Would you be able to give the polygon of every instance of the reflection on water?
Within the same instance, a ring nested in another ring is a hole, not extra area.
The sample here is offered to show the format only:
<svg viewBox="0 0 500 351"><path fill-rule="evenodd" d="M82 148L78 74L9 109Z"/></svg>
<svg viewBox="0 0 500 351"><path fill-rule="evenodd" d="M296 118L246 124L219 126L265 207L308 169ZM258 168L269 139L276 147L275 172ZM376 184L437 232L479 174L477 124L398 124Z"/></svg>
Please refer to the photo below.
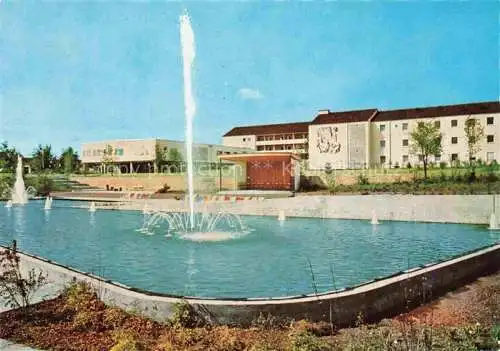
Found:
<svg viewBox="0 0 500 351"><path fill-rule="evenodd" d="M24 233L26 228L25 207L23 206L14 206L13 209L14 225L16 233L17 232Z"/></svg>
<svg viewBox="0 0 500 351"><path fill-rule="evenodd" d="M188 295L196 295L196 285L193 280L194 276L198 271L196 268L195 263L194 251L195 251L194 245L193 245L189 248L188 252L187 267L186 271L187 281L185 285L185 294Z"/></svg>
<svg viewBox="0 0 500 351"><path fill-rule="evenodd" d="M89 223L92 228L95 227L95 214L96 216L95 212L89 212Z"/></svg>

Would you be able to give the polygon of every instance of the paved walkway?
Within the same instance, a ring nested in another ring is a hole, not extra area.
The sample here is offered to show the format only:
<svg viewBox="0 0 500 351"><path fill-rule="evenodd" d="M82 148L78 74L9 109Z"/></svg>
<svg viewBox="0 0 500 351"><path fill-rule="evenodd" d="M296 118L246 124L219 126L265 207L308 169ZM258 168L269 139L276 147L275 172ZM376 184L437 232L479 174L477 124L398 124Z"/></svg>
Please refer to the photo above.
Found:
<svg viewBox="0 0 500 351"><path fill-rule="evenodd" d="M36 351L36 350L22 345L13 343L9 341L2 339L0 339L0 351Z"/></svg>
<svg viewBox="0 0 500 351"><path fill-rule="evenodd" d="M59 285L53 282L49 281L47 285L44 286L36 292L32 300L32 303L36 303L45 300L54 298L58 296L62 286ZM4 339L0 339L0 351L41 351L39 350L33 349L26 346L14 343ZM0 313L5 312L11 309L11 308L7 306L4 300L0 297Z"/></svg>

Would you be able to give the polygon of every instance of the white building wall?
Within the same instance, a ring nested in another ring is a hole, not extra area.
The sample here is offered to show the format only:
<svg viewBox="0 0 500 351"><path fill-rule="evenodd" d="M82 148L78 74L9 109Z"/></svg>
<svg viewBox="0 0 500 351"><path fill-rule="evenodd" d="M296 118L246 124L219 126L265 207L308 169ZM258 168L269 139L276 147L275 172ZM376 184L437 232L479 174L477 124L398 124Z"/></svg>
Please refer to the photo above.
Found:
<svg viewBox="0 0 500 351"><path fill-rule="evenodd" d="M101 163L103 160L103 151L109 144L113 149L112 162L116 163L137 162L152 162L156 160L156 144L166 154L167 158L171 149L177 149L181 155L183 160L186 161L186 151L185 142L160 139L145 139L141 140L129 140L103 141L83 144L81 148L81 158L83 163ZM234 147L221 145L203 144L193 144L193 158L195 162L209 162L214 163L218 162L218 155L221 153L237 153L252 152L253 150L249 148Z"/></svg>
<svg viewBox="0 0 500 351"><path fill-rule="evenodd" d="M308 147L309 157L309 168L313 170L324 169L326 164L329 163L334 168L343 168L347 162L348 158L348 151L347 144L348 140L347 135L347 124L329 124L325 125L309 125L309 143ZM332 142L330 134L335 134L337 139L336 142Z"/></svg>
<svg viewBox="0 0 500 351"><path fill-rule="evenodd" d="M243 135L241 136L227 136L223 137L223 139L222 143L224 146L237 147L247 148L256 150L256 136L254 135Z"/></svg>
<svg viewBox="0 0 500 351"><path fill-rule="evenodd" d="M137 162L150 161L155 159L155 151L156 139L143 139L141 140L113 140L88 143L82 144L80 154L83 163L101 163L103 160L103 151L109 144L113 150L113 155L110 156L113 162Z"/></svg>
<svg viewBox="0 0 500 351"><path fill-rule="evenodd" d="M417 155L412 155L411 150L411 138L410 134L417 126L419 122L430 122L434 123L439 122L442 135L442 152L440 158L431 157L429 161L438 163L443 161L450 165L452 154L457 154L460 161L468 161L468 151L467 142L464 129L467 116L461 115L454 116L401 120L393 121L378 121L374 123L373 133L374 137L371 143L373 161L377 161L381 164L381 156L385 156L385 167L391 164L393 168L397 163L402 167L406 166L407 162L413 165L420 162ZM493 153L493 156L497 161L500 160L500 114L483 114L470 116L479 120L485 131L485 135L480 145L481 150L477 153L476 158L484 161L488 160L488 153ZM494 125L487 125L487 117L494 117ZM494 140L491 144L487 142L487 135L493 135ZM457 137L457 144L452 144L452 137ZM457 120L457 126L452 126L452 120ZM385 147L381 146L380 140L385 141ZM403 145L403 140L407 140L407 146ZM407 127L405 131L405 124Z"/></svg>

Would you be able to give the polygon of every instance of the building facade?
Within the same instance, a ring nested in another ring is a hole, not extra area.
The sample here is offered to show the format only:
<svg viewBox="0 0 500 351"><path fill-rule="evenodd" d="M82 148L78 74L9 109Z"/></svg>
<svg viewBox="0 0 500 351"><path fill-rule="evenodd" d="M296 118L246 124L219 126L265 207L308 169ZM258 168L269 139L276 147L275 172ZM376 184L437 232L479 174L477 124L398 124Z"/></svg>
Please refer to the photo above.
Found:
<svg viewBox="0 0 500 351"><path fill-rule="evenodd" d="M228 132L223 136L223 145L234 147L243 147L252 149L261 152L285 152L287 153L294 152L298 154L303 158L307 158L308 154L308 130L309 122L296 122L298 123L277 124L254 126L235 127Z"/></svg>
<svg viewBox="0 0 500 351"><path fill-rule="evenodd" d="M186 159L186 151L184 142L161 139L139 139L137 140L111 140L86 143L81 146L81 156L83 167L88 170L92 170L99 172L136 173L167 172L172 172L179 171L179 166L181 166ZM193 147L193 161L198 164L217 164L219 161L218 156L223 155L238 154L252 152L253 150L248 148L219 145L205 144L195 144ZM164 169L159 169L159 163L164 164ZM161 162L158 162L157 155L161 155Z"/></svg>
<svg viewBox="0 0 500 351"><path fill-rule="evenodd" d="M300 143L306 150L301 153L308 157L308 165L311 170L338 169L352 169L382 167L403 167L409 164L416 165L422 163L422 156L411 152L412 141L410 135L420 122L432 122L438 127L442 135L442 152L438 155L432 155L430 162L450 164L454 161L468 161L468 147L465 132L465 121L469 118L475 118L484 128L484 137L479 143L480 150L474 157L485 162L500 161L500 103L496 101L430 107L389 110L368 109L336 112L322 109L312 121L303 123L300 128L307 128L307 135L302 130L293 133L301 136ZM280 149L285 145L275 138L290 133L290 124L268 126L238 127L234 128L223 137L223 145L240 146L245 145L258 151L277 151L274 146L279 145ZM286 151L300 152L295 146L300 144L294 141L289 142L293 147Z"/></svg>

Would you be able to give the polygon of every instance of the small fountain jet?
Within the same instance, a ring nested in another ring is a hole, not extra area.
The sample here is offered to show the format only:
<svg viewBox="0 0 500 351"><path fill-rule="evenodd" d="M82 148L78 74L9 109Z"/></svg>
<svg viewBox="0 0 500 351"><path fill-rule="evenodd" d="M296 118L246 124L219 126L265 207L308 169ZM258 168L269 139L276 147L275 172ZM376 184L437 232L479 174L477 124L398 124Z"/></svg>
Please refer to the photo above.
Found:
<svg viewBox="0 0 500 351"><path fill-rule="evenodd" d="M376 225L380 224L377 218L375 210L373 208L372 212L371 223L372 225Z"/></svg>
<svg viewBox="0 0 500 351"><path fill-rule="evenodd" d="M280 210L278 214L278 219L280 222L284 222L286 220L286 216L284 211L282 210Z"/></svg>
<svg viewBox="0 0 500 351"><path fill-rule="evenodd" d="M44 210L51 210L52 204L52 197L48 196L46 199L44 207Z"/></svg>
<svg viewBox="0 0 500 351"><path fill-rule="evenodd" d="M489 229L492 230L500 230L500 227L498 223L496 218L495 213L492 213L490 217L490 222Z"/></svg>
<svg viewBox="0 0 500 351"><path fill-rule="evenodd" d="M11 203L14 204L25 205L28 201L28 194L25 188L23 177L23 170L22 157L18 154L18 160L16 170L16 178L14 186L12 190L12 196Z"/></svg>
<svg viewBox="0 0 500 351"><path fill-rule="evenodd" d="M91 202L89 208L89 212L96 212L96 207L95 202Z"/></svg>

